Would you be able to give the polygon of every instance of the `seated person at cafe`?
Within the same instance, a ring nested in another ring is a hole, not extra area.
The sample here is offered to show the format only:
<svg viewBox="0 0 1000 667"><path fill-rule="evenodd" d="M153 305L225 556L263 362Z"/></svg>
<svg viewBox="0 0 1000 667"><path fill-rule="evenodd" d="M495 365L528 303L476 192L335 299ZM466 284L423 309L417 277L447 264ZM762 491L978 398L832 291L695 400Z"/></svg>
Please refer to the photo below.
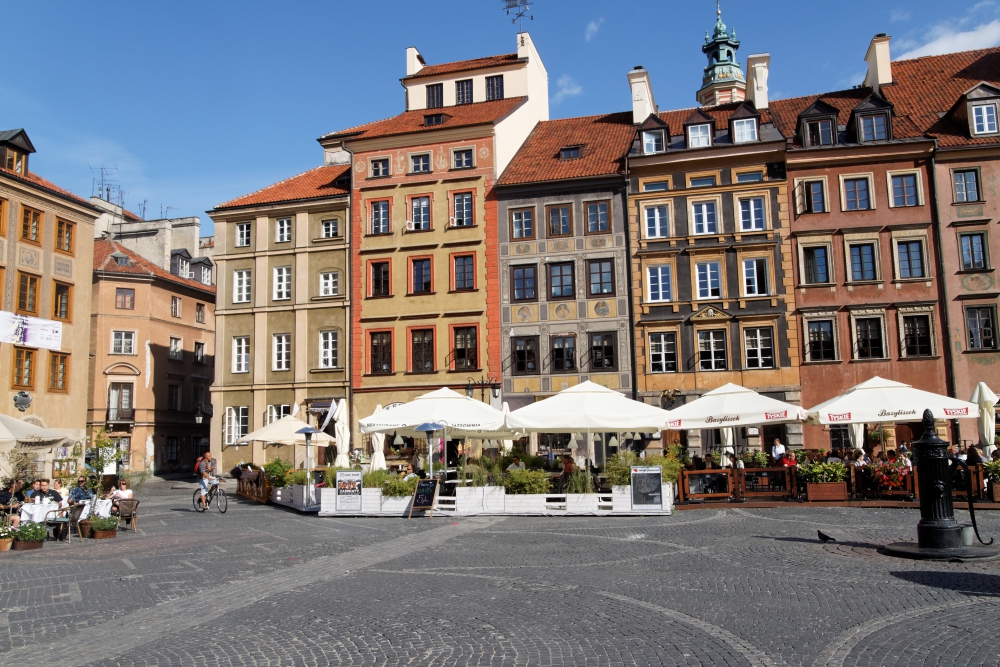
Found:
<svg viewBox="0 0 1000 667"><path fill-rule="evenodd" d="M69 491L69 504L72 505L86 502L86 501L94 499L94 493L86 487L87 478L82 476L77 479L77 485Z"/></svg>
<svg viewBox="0 0 1000 667"><path fill-rule="evenodd" d="M506 472L509 472L517 470L525 470L526 468L525 464L520 460L519 456L515 455L512 458L512 463L506 468Z"/></svg>
<svg viewBox="0 0 1000 667"><path fill-rule="evenodd" d="M63 481L59 478L55 478L52 484L53 490L59 494L63 500L67 500L70 489L63 485Z"/></svg>
<svg viewBox="0 0 1000 667"><path fill-rule="evenodd" d="M572 457L568 455L563 455L564 466L561 474L564 479L576 472L576 466L574 461Z"/></svg>
<svg viewBox="0 0 1000 667"><path fill-rule="evenodd" d="M981 454L978 448L974 445L969 445L966 462L969 465L981 464L984 462Z"/></svg>
<svg viewBox="0 0 1000 667"><path fill-rule="evenodd" d="M32 498L40 489L40 480L33 480L31 488L25 494L25 498L28 499Z"/></svg>
<svg viewBox="0 0 1000 667"><path fill-rule="evenodd" d="M408 463L404 467L402 472L403 474L402 481L408 481L412 479L416 479L419 477L413 471L413 465Z"/></svg>
<svg viewBox="0 0 1000 667"><path fill-rule="evenodd" d="M797 466L797 461L794 455L790 453L786 453L778 463L784 467L793 467Z"/></svg>
<svg viewBox="0 0 1000 667"><path fill-rule="evenodd" d="M132 499L132 492L127 481L121 480L118 486L114 488L106 495L105 499L112 499L111 515L118 516L119 512L119 501L125 499Z"/></svg>
<svg viewBox="0 0 1000 667"><path fill-rule="evenodd" d="M21 491L21 487L23 483L21 480L14 480L8 489L0 492L0 505L10 509L11 513L9 520L11 526L16 528L19 524L20 518L18 514L21 505L25 499Z"/></svg>
<svg viewBox="0 0 1000 667"><path fill-rule="evenodd" d="M32 499L41 498L41 503L53 503L60 504L63 500L62 496L56 491L49 488L49 479L39 480L39 490L32 495Z"/></svg>

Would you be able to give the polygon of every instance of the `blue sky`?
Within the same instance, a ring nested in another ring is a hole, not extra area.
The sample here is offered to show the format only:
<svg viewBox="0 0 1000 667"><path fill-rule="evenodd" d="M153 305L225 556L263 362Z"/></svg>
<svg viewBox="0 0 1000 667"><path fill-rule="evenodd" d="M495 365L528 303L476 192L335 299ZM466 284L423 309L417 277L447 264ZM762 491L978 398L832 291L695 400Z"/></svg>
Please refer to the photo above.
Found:
<svg viewBox="0 0 1000 667"><path fill-rule="evenodd" d="M6 24L24 31L23 48L6 49L0 87L0 129L25 127L39 152L32 159L32 170L77 193L89 197L97 168L115 166L127 207L137 212L144 199L149 219L169 207L170 216L199 215L208 234L212 223L203 212L221 202L320 165L323 155L315 139L323 133L393 115L403 110L404 47L416 45L430 64L514 51L515 30L498 0L437 0L433 2L193 2L0 2ZM723 0L723 20L741 39L740 60L758 51L771 53L771 99L844 88L861 81L866 47L874 33L889 32L893 58L1000 45L1000 3L843 0L832 5L786 0L738 2ZM524 22L549 71L552 118L629 109L626 72L640 63L649 70L660 109L691 107L705 61L699 46L714 22L715 2L540 0L531 7L534 20Z"/></svg>

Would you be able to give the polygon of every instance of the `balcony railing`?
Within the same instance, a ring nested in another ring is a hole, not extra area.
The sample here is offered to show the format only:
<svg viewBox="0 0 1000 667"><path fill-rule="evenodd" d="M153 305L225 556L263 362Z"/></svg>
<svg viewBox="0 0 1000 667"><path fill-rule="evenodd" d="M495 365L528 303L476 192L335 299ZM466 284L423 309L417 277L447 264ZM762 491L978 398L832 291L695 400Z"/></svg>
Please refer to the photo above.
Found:
<svg viewBox="0 0 1000 667"><path fill-rule="evenodd" d="M110 407L107 411L107 422L134 422L135 414L135 408L130 408Z"/></svg>

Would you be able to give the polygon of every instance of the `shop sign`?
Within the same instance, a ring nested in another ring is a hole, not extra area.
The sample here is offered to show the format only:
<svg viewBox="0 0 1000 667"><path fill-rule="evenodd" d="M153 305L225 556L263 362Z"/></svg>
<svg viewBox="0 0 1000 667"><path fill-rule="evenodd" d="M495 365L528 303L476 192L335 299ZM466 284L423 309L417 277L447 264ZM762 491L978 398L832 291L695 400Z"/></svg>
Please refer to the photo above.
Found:
<svg viewBox="0 0 1000 667"><path fill-rule="evenodd" d="M631 478L632 510L654 510L663 511L662 488L662 469L658 466L636 466L631 468Z"/></svg>

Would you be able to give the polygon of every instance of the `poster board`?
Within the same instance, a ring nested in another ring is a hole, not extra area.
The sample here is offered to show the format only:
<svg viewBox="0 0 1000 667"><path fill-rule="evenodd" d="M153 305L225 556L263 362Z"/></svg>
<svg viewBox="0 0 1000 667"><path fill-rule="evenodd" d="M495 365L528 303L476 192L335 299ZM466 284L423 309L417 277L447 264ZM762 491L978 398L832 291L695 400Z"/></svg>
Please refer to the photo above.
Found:
<svg viewBox="0 0 1000 667"><path fill-rule="evenodd" d="M631 470L631 480L632 510L663 511L662 487L662 469L658 466L633 466Z"/></svg>
<svg viewBox="0 0 1000 667"><path fill-rule="evenodd" d="M339 512L353 512L362 513L362 471L336 471L336 493L335 510Z"/></svg>
<svg viewBox="0 0 1000 667"><path fill-rule="evenodd" d="M430 516L433 516L433 510L438 488L438 479L423 479L418 480L411 503L409 517L412 517L413 510L431 510Z"/></svg>

